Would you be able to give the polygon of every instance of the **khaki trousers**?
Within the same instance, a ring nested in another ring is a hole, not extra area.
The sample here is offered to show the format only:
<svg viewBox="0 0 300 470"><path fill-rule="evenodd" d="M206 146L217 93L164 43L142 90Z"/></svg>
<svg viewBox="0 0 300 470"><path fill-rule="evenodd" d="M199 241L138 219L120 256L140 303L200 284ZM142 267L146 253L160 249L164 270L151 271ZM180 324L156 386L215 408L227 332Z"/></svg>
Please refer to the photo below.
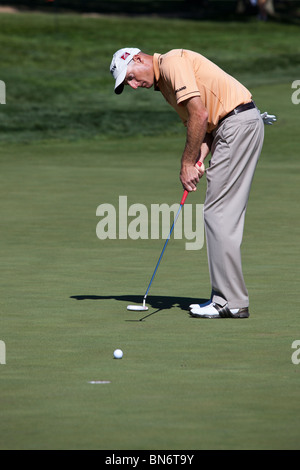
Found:
<svg viewBox="0 0 300 470"><path fill-rule="evenodd" d="M249 298L242 271L241 250L245 216L251 185L257 162L261 152L264 136L264 125L257 107L225 119L213 132L213 138L210 165L206 172L207 182L207 189L204 207L204 217L209 269L212 291L212 301L223 306L227 304L229 308L241 308L249 306Z"/></svg>

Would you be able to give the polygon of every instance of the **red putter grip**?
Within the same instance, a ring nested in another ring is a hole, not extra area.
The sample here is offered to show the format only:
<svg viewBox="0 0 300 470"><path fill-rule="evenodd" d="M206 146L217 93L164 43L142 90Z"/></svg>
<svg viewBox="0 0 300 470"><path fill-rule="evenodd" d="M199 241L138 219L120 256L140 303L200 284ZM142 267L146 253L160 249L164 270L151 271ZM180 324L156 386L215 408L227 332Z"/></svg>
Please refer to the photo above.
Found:
<svg viewBox="0 0 300 470"><path fill-rule="evenodd" d="M189 192L186 190L185 189L181 200L180 205L184 205L185 202L188 194ZM199 167L203 166L202 165L202 162L199 161L195 164Z"/></svg>
<svg viewBox="0 0 300 470"><path fill-rule="evenodd" d="M184 205L185 202L188 194L188 191L186 190L185 189L181 200L180 205Z"/></svg>

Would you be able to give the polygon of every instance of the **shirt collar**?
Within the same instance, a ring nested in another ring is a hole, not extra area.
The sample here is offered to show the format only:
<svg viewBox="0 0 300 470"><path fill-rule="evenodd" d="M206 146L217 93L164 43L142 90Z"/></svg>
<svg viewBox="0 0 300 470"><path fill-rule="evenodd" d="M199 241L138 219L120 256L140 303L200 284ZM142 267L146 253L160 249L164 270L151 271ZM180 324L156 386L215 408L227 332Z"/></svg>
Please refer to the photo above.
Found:
<svg viewBox="0 0 300 470"><path fill-rule="evenodd" d="M160 78L159 61L161 54L155 53L154 52L153 58L154 76L154 89L159 91L159 89L158 82Z"/></svg>

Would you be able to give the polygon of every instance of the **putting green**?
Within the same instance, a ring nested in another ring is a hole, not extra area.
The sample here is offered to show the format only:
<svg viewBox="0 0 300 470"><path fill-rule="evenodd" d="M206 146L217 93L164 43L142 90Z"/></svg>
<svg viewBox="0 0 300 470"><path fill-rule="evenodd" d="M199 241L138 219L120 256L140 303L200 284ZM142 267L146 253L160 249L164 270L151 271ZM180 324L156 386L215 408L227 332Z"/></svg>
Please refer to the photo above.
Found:
<svg viewBox="0 0 300 470"><path fill-rule="evenodd" d="M278 122L266 129L265 145L254 180L248 208L242 252L245 278L251 298L250 319L242 321L215 321L191 319L185 311L190 302L210 296L210 288L205 248L197 251L185 251L185 240L171 238L147 299L148 312L126 311L127 304L141 303L164 240L100 239L96 236L97 206L106 203L118 207L119 195L127 196L129 205L139 203L150 209L151 204L179 204L182 193L178 177L180 156L184 143L184 129L155 135L113 136L95 135L89 139L59 138L32 133L6 130L6 141L0 144L1 276L1 339L6 344L6 364L0 364L1 404L1 449L258 449L299 449L299 365L292 363L292 342L299 339L299 302L296 295L299 283L299 224L298 217L299 159L298 106L291 102L291 82L298 77L292 75L270 84L258 83L252 88L258 107L280 116ZM200 204L204 202L205 184L203 179L195 194L188 195L187 203ZM113 360L113 351L119 347L124 353L122 360ZM145 19L147 34L152 23ZM124 102L134 102L131 94Z"/></svg>

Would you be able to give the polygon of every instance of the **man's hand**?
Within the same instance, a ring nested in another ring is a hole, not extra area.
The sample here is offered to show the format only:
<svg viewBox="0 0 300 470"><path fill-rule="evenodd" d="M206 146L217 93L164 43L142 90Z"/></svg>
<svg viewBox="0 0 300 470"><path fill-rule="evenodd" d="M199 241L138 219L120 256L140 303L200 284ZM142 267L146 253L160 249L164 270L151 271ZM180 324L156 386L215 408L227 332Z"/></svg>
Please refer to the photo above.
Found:
<svg viewBox="0 0 300 470"><path fill-rule="evenodd" d="M190 192L191 191L196 191L196 187L199 180L204 174L205 172L205 168L204 164L199 162L195 165L197 166L191 165L182 165L180 175L180 179L184 189Z"/></svg>

